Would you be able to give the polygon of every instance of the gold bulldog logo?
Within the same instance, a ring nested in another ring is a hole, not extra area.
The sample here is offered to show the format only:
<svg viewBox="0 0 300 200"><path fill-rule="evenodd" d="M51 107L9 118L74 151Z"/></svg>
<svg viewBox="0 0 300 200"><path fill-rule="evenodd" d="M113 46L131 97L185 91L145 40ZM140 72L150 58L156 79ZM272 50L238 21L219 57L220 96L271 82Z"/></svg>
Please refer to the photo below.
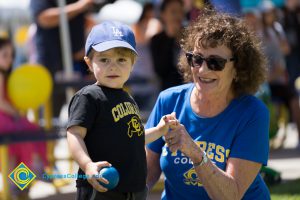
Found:
<svg viewBox="0 0 300 200"><path fill-rule="evenodd" d="M128 133L127 133L130 138L134 135L132 134L138 134L136 135L140 136L144 133L144 129L139 118L137 116L133 116L130 121L129 123L128 121Z"/></svg>
<svg viewBox="0 0 300 200"><path fill-rule="evenodd" d="M184 178L184 180L183 180L186 185L191 185L200 187L201 185L202 187L202 183L199 180L197 176L197 174L194 168L192 168L183 174Z"/></svg>

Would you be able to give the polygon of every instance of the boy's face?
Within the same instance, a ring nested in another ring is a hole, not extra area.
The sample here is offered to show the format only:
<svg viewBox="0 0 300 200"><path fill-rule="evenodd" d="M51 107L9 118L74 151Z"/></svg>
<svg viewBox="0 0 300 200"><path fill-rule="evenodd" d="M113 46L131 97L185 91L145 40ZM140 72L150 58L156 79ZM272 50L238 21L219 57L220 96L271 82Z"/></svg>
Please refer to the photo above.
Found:
<svg viewBox="0 0 300 200"><path fill-rule="evenodd" d="M133 62L132 64L132 59L129 52L125 52L118 48L114 48L103 52L95 52L91 60L85 56L85 60L88 65L90 70L93 72L95 77L97 81L96 84L112 88L118 89L123 87L125 82L127 81L132 70Z"/></svg>

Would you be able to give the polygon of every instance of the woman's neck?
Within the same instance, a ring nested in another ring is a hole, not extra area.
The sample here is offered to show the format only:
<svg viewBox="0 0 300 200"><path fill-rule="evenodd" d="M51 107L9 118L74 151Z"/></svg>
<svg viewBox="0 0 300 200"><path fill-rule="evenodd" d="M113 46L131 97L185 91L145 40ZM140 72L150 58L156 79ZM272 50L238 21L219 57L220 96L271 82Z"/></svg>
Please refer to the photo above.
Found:
<svg viewBox="0 0 300 200"><path fill-rule="evenodd" d="M204 117L213 117L219 114L226 109L226 108L230 103L233 99L235 97L231 94L224 98L220 98L220 96L205 96L199 93L197 89L195 87L192 92L190 101L192 109L198 115Z"/></svg>

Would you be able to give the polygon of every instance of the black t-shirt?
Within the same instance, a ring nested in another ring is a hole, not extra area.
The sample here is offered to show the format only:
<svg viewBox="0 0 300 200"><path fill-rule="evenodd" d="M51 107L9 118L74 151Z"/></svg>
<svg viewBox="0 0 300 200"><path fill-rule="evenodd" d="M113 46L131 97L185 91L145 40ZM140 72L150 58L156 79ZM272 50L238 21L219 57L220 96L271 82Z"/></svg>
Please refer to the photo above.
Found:
<svg viewBox="0 0 300 200"><path fill-rule="evenodd" d="M150 43L150 47L155 71L160 78L162 83L161 90L167 89L167 88L179 85L183 83L182 78L177 67L179 57L181 49L175 38L169 37L164 31L162 32L157 34L152 37Z"/></svg>
<svg viewBox="0 0 300 200"><path fill-rule="evenodd" d="M145 145L144 128L139 116L139 110L134 100L128 93L121 89L114 89L96 85L90 85L83 88L75 94L70 103L69 108L69 115L68 128L75 125L87 128L87 133L84 139L88 152L93 162L104 161L110 162L118 171L120 175L120 180L118 185L115 190L123 192L134 192L141 191L145 188L146 182L146 157L144 145ZM84 186L88 183L86 180L78 178L77 183L77 187ZM79 176L85 173L79 169Z"/></svg>
<svg viewBox="0 0 300 200"><path fill-rule="evenodd" d="M284 6L282 9L283 17L282 24L288 41L291 48L291 53L295 52L299 52L300 48L300 7L298 7L293 10L291 10L287 8Z"/></svg>

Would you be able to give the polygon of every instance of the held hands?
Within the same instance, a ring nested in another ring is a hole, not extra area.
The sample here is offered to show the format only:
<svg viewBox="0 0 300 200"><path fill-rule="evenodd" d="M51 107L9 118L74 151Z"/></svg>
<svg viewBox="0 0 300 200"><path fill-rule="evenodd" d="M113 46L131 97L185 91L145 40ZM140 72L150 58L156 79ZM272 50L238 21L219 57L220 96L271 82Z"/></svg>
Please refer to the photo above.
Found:
<svg viewBox="0 0 300 200"><path fill-rule="evenodd" d="M175 151L179 150L183 153L188 157L192 159L195 158L197 159L201 153L200 154L201 150L200 147L197 145L186 130L184 126L184 125L181 124L179 125L170 131L165 135L165 139L168 146L171 152L175 152Z"/></svg>
<svg viewBox="0 0 300 200"><path fill-rule="evenodd" d="M201 151L200 147L197 145L186 130L184 126L185 125L180 124L178 120L176 118L176 114L175 112L171 113L171 114L163 116L163 117L158 125L163 124L163 130L165 138L165 140L170 150L170 151L174 152L178 150L179 150L187 156L191 158L193 161L193 158L198 158Z"/></svg>
<svg viewBox="0 0 300 200"><path fill-rule="evenodd" d="M100 192L106 192L107 190L107 188L106 188L101 185L100 185L98 181L100 181L103 183L108 184L109 182L104 178L98 176L100 169L104 167L110 167L111 165L111 164L105 161L100 161L102 162L90 162L86 164L85 170L84 170L87 177L87 181L91 184L93 188Z"/></svg>
<svg viewBox="0 0 300 200"><path fill-rule="evenodd" d="M163 116L160 120L160 121L157 125L157 126L151 128L145 129L145 144L149 144L149 143L154 141L159 138L167 134L167 133L170 129L174 129L175 127L179 125L179 123L175 116L175 113L174 113Z"/></svg>
<svg viewBox="0 0 300 200"><path fill-rule="evenodd" d="M158 125L157 126L157 127L159 131L162 135L162 136L167 134L170 129L175 129L179 126L179 122L176 118L176 113L174 112L170 113L172 114L165 115L162 117Z"/></svg>

